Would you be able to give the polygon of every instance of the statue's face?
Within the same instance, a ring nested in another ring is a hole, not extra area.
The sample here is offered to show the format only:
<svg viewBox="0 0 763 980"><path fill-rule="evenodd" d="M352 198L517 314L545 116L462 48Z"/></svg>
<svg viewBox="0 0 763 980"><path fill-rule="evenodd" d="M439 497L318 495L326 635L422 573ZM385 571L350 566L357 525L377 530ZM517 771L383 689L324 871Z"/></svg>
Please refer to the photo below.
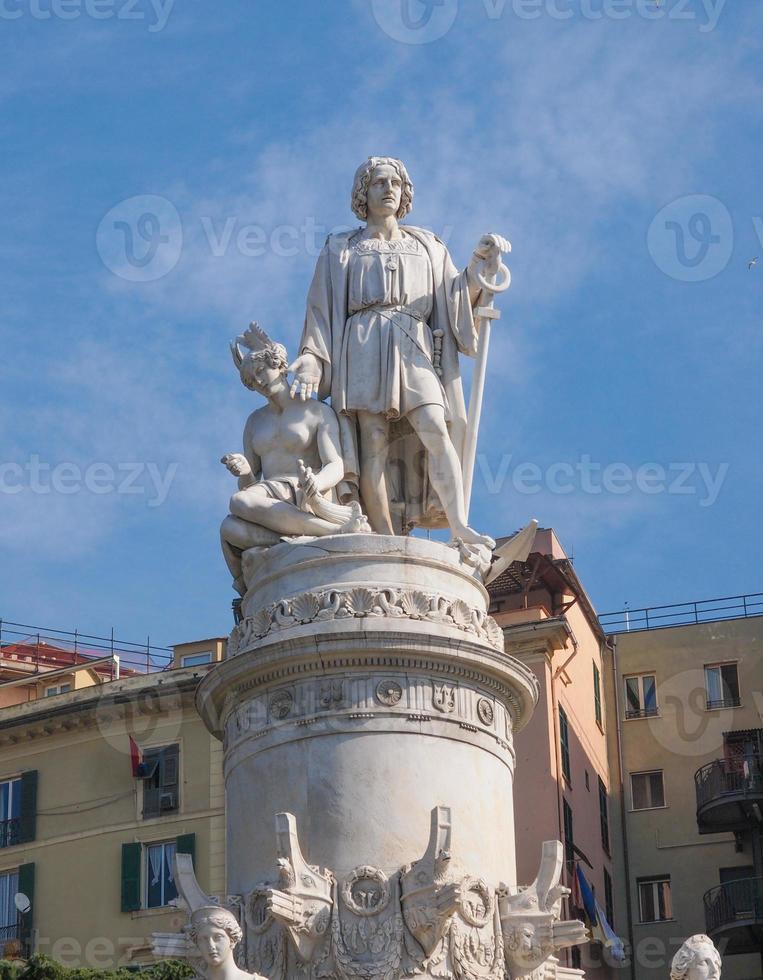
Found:
<svg viewBox="0 0 763 980"><path fill-rule="evenodd" d="M385 163L375 168L371 175L367 192L367 209L369 217L379 218L397 215L401 203L402 187L402 180L394 167Z"/></svg>
<svg viewBox="0 0 763 980"><path fill-rule="evenodd" d="M206 963L211 966L219 966L226 962L232 955L233 948L230 937L225 930L210 923L205 923L196 932L196 943Z"/></svg>
<svg viewBox="0 0 763 980"><path fill-rule="evenodd" d="M272 366L264 357L247 365L245 373L242 379L246 386L266 397L274 392L284 383L283 374L280 368Z"/></svg>
<svg viewBox="0 0 763 980"><path fill-rule="evenodd" d="M687 974L687 980L719 980L721 974L717 964L717 960L714 949L706 946L703 946L698 949L693 962Z"/></svg>

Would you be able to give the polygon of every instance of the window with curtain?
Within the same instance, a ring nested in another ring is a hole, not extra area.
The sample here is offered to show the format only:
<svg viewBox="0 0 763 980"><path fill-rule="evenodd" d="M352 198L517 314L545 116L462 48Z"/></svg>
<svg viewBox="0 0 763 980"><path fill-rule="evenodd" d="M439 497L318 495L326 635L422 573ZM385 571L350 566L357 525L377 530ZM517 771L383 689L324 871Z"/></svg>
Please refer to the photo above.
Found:
<svg viewBox="0 0 763 980"><path fill-rule="evenodd" d="M145 846L145 908L152 908L167 906L171 900L177 897L177 889L175 884L173 864L176 851L176 840L152 844Z"/></svg>
<svg viewBox="0 0 763 980"><path fill-rule="evenodd" d="M665 921L673 918L671 895L671 883L669 875L662 877L638 879L639 906L640 922L650 922Z"/></svg>
<svg viewBox="0 0 763 980"><path fill-rule="evenodd" d="M663 774L661 770L631 773L631 784L632 810L638 810L655 808L665 806L665 800Z"/></svg>
<svg viewBox="0 0 763 980"><path fill-rule="evenodd" d="M14 899L19 890L18 884L19 880L18 871L14 870L0 874L0 942L18 938L18 914Z"/></svg>
<svg viewBox="0 0 763 980"><path fill-rule="evenodd" d="M656 683L654 674L643 674L645 675L630 676L625 678L626 719L655 716L657 712Z"/></svg>
<svg viewBox="0 0 763 980"><path fill-rule="evenodd" d="M19 836L21 805L21 778L0 781L0 847L7 847L19 842Z"/></svg>
<svg viewBox="0 0 763 980"><path fill-rule="evenodd" d="M708 711L716 708L737 707L740 703L740 696L737 663L723 663L705 666L705 681L707 705Z"/></svg>

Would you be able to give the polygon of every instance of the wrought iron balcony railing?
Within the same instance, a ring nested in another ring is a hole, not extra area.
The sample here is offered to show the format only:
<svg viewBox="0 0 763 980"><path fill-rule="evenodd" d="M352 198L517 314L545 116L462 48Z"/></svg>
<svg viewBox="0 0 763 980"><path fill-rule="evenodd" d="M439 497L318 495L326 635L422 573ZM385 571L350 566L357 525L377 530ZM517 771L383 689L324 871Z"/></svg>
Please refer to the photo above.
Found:
<svg viewBox="0 0 763 980"><path fill-rule="evenodd" d="M743 760L716 760L700 768L695 774L695 783L698 809L712 802L728 796L757 798L763 795L763 758L756 753Z"/></svg>
<svg viewBox="0 0 763 980"><path fill-rule="evenodd" d="M763 877L749 877L727 882L708 891L704 896L704 902L707 932L711 936L720 929L736 924L747 925L752 921L763 921Z"/></svg>
<svg viewBox="0 0 763 980"><path fill-rule="evenodd" d="M0 848L4 848L19 843L20 827L20 818L14 818L0 822ZM2 941L2 933L0 930L0 941Z"/></svg>
<svg viewBox="0 0 763 980"><path fill-rule="evenodd" d="M658 708L655 705L654 707L634 709L635 708L630 708L626 709L626 719L629 720L639 718L646 718L659 716Z"/></svg>
<svg viewBox="0 0 763 980"><path fill-rule="evenodd" d="M740 706L740 701L739 697L734 697L730 696L721 699L713 700L707 699L706 704L707 710L727 708L735 708Z"/></svg>

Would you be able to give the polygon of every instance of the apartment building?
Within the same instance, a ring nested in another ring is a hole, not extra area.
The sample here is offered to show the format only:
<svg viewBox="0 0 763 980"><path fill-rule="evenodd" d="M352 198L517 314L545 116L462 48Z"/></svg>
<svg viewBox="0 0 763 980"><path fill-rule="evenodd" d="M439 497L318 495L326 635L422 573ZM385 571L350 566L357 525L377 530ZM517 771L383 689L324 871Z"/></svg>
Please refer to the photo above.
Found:
<svg viewBox="0 0 763 980"><path fill-rule="evenodd" d="M525 662L536 674L540 687L540 701L530 722L516 737L515 817L519 882L528 883L534 881L543 840L560 839L565 844L566 883L573 891L568 910L569 916L585 918L576 875L579 867L613 930L625 929L624 908L615 903L613 857L619 845L611 817L611 787L606 735L611 722L603 694L603 680L608 647L593 606L552 529L538 529L528 560L515 563L490 585L491 613L503 628L507 652ZM613 951L597 941L562 954L568 966L583 967L593 980L608 980L620 973Z"/></svg>
<svg viewBox="0 0 763 980"><path fill-rule="evenodd" d="M0 954L9 955L39 950L66 964L108 968L151 961L150 937L153 930L173 931L183 923L177 909L167 903L176 896L171 864L175 851L193 853L201 884L212 893L225 892L225 827L221 745L208 734L194 707L194 693L203 673L224 656L224 640L201 641L161 653L150 649L143 664L134 649L117 653L67 648L60 640L32 638L3 644L0 648L0 822ZM117 674L115 663L92 664L115 656L134 665Z"/></svg>
<svg viewBox="0 0 763 980"><path fill-rule="evenodd" d="M612 819L622 826L626 847L615 854L615 903L626 910L634 980L667 977L671 956L687 935L708 932L723 955L723 980L755 980L762 977L763 933L763 595L629 612L603 618L611 635L613 669L606 682L607 715L618 722L609 728L613 783L621 783L622 792L614 794Z"/></svg>

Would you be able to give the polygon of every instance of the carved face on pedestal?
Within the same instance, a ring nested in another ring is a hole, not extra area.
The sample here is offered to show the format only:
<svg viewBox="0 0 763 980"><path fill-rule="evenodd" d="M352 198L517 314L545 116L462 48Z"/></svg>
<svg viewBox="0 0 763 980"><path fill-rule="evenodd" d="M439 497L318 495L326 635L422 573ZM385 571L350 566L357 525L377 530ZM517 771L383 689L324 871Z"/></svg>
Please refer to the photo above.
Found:
<svg viewBox="0 0 763 980"><path fill-rule="evenodd" d="M702 935L695 935L686 941L673 959L671 970L671 980L720 980L722 963L719 953L709 937Z"/></svg>
<svg viewBox="0 0 763 980"><path fill-rule="evenodd" d="M191 937L208 967L215 972L233 960L233 952L242 935L241 929L233 915L223 908L211 910L203 909L196 919L192 918Z"/></svg>
<svg viewBox="0 0 763 980"><path fill-rule="evenodd" d="M218 967L224 964L233 955L233 946L230 935L223 929L210 923L206 923L196 932L196 943L205 961L209 966Z"/></svg>

